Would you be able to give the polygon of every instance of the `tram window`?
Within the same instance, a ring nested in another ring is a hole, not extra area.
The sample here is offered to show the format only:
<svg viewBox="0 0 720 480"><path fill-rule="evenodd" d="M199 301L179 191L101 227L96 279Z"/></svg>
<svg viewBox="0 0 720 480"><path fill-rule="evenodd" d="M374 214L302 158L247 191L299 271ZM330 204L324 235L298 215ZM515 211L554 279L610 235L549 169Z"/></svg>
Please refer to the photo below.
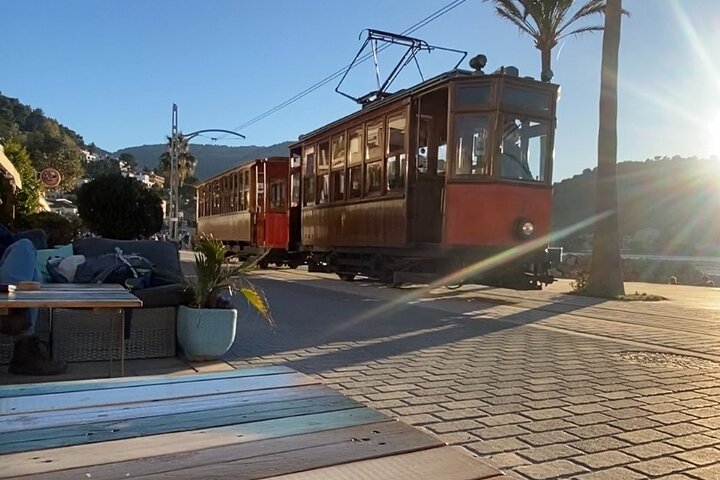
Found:
<svg viewBox="0 0 720 480"><path fill-rule="evenodd" d="M367 124L367 132L366 147L365 160L376 160L382 158L383 154L383 120L374 121Z"/></svg>
<svg viewBox="0 0 720 480"><path fill-rule="evenodd" d="M331 202L340 201L344 200L345 196L345 172L342 170L332 172L331 177L331 190L332 188Z"/></svg>
<svg viewBox="0 0 720 480"><path fill-rule="evenodd" d="M328 173L318 176L318 191L317 200L319 204L323 204L328 203L330 191L329 186L329 175Z"/></svg>
<svg viewBox="0 0 720 480"><path fill-rule="evenodd" d="M447 148L447 144L446 143L439 145L437 151L438 155L437 159L438 175L444 175L446 171Z"/></svg>
<svg viewBox="0 0 720 480"><path fill-rule="evenodd" d="M503 130L500 146L500 177L508 179L528 181L544 182L547 174L549 156L548 122L535 121L527 119L504 117Z"/></svg>
<svg viewBox="0 0 720 480"><path fill-rule="evenodd" d="M378 161L365 165L366 169L365 179L366 183L366 194L379 193L382 191L382 161Z"/></svg>
<svg viewBox="0 0 720 480"><path fill-rule="evenodd" d="M512 106L524 110L549 111L550 107L550 94L547 92L510 86L505 86L502 92L501 103L505 106Z"/></svg>
<svg viewBox="0 0 720 480"><path fill-rule="evenodd" d="M316 184L315 167L315 156L313 147L307 147L305 150L305 159L303 165L303 199L304 205L311 205L315 203L315 188Z"/></svg>
<svg viewBox="0 0 720 480"><path fill-rule="evenodd" d="M291 176L291 207L297 207L300 203L300 177L299 173L293 173Z"/></svg>
<svg viewBox="0 0 720 480"><path fill-rule="evenodd" d="M301 163L300 160L301 156L297 153L292 153L290 163L290 168L295 168L299 167Z"/></svg>
<svg viewBox="0 0 720 480"><path fill-rule="evenodd" d="M455 175L489 175L490 171L489 158L487 146L488 134L488 118L484 115L462 115L456 117L455 124L456 151L455 160Z"/></svg>
<svg viewBox="0 0 720 480"><path fill-rule="evenodd" d="M318 159L318 170L322 170L328 168L330 164L329 142L326 141L319 144Z"/></svg>
<svg viewBox="0 0 720 480"><path fill-rule="evenodd" d="M484 85L480 86L476 85L458 87L456 94L456 101L459 107L473 107L487 105L491 99L491 90L489 85Z"/></svg>
<svg viewBox="0 0 720 480"><path fill-rule="evenodd" d="M345 162L346 151L345 146L345 135L343 134L332 138L332 167L339 167L344 166Z"/></svg>
<svg viewBox="0 0 720 480"><path fill-rule="evenodd" d="M387 153L390 155L396 153L402 153L405 149L405 141L406 121L404 113L388 117L388 132Z"/></svg>
<svg viewBox="0 0 720 480"><path fill-rule="evenodd" d="M395 192L404 190L405 183L406 161L406 155L404 154L388 157L387 162L387 187L389 191L393 191Z"/></svg>
<svg viewBox="0 0 720 480"><path fill-rule="evenodd" d="M352 199L355 198L360 198L362 195L361 181L362 171L362 166L355 166L348 169L348 187L348 198Z"/></svg>
<svg viewBox="0 0 720 480"><path fill-rule="evenodd" d="M284 181L274 183L270 185L270 206L271 210L278 211L284 211L286 208L285 192L286 190Z"/></svg>
<svg viewBox="0 0 720 480"><path fill-rule="evenodd" d="M358 163L362 161L362 143L363 132L362 128L349 132L348 159L348 163L353 164Z"/></svg>

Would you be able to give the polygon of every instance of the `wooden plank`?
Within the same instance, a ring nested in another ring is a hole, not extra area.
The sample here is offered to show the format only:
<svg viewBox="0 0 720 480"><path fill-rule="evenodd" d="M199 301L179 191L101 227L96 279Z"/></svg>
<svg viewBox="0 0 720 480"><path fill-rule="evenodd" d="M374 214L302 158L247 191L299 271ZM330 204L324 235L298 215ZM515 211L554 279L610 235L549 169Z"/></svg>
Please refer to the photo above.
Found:
<svg viewBox="0 0 720 480"><path fill-rule="evenodd" d="M9 478L17 476L32 476L43 473L139 459L201 450L211 448L328 430L384 421L388 418L374 410L364 407L354 409L263 421L195 431L159 435L77 446L34 451L0 456L0 478Z"/></svg>
<svg viewBox="0 0 720 480"><path fill-rule="evenodd" d="M241 480L257 479L272 475L284 474L371 458L393 455L443 446L444 442L396 420L313 433L272 439L196 451L189 455L185 453L69 470L33 476L33 480L68 480L86 477L108 480L119 480L127 478L171 478L175 479L230 478Z"/></svg>
<svg viewBox="0 0 720 480"><path fill-rule="evenodd" d="M332 479L355 480L414 480L421 479L444 480L475 480L488 479L498 476L501 472L467 453L462 447L447 447L437 448L410 453L356 462L281 476L267 477L267 480L327 480Z"/></svg>
<svg viewBox="0 0 720 480"><path fill-rule="evenodd" d="M284 366L271 366L255 368L244 368L226 372L208 373L200 375L195 374L182 376L172 377L164 375L158 375L129 378L117 378L109 379L105 378L88 380L55 382L21 385L13 385L0 387L0 398L36 395L92 390L99 390L165 384L170 384L226 378L235 378L292 373L296 371Z"/></svg>
<svg viewBox="0 0 720 480"><path fill-rule="evenodd" d="M299 387L263 390L249 393L244 392L176 399L165 399L147 403L146 402L124 405L111 409L104 406L45 412L41 414L21 414L4 416L0 425L0 435L8 432L112 421L205 410L217 409L232 406L252 404L273 401L339 395L339 393L324 385L311 385Z"/></svg>
<svg viewBox="0 0 720 480"><path fill-rule="evenodd" d="M318 384L319 382L311 377L298 373L290 373L266 376L217 379L201 381L153 385L138 387L102 390L79 391L55 394L13 397L0 399L0 415L52 411L104 405L111 406L128 403L147 402L175 398L198 396L296 386Z"/></svg>
<svg viewBox="0 0 720 480"><path fill-rule="evenodd" d="M8 294L0 294L0 308L66 307L71 308L130 308L142 306L142 301L126 290L93 289L81 290L72 290L43 289L35 291L18 291Z"/></svg>
<svg viewBox="0 0 720 480"><path fill-rule="evenodd" d="M338 394L330 396L235 406L220 409L189 412L125 420L116 422L102 422L4 433L0 439L0 454L12 453L94 443L177 432L189 431L275 419L357 408L361 405L354 400Z"/></svg>

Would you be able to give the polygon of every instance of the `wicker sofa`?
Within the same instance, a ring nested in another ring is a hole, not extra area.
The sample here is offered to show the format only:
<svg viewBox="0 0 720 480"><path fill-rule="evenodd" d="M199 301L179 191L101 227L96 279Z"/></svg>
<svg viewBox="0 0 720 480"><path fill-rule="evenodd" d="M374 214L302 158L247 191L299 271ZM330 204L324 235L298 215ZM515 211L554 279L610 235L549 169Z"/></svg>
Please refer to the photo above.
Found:
<svg viewBox="0 0 720 480"><path fill-rule="evenodd" d="M182 274L177 246L172 242L114 240L101 238L83 238L73 240L73 254L91 257L115 252L116 246L126 253L135 253L146 257L163 273L150 287L132 292L143 301L143 308L125 311L125 359L173 357L176 353L176 307L187 302L188 298L181 282ZM110 356L110 345L113 344L113 358L119 358L122 318L120 313L114 314L100 313L88 310L68 309L54 309L52 334L50 336L48 312L42 310L38 324L38 335L50 341L54 358L69 361L91 361L108 360ZM9 341L5 338L4 345L0 345L0 363L6 363L12 353L7 351Z"/></svg>

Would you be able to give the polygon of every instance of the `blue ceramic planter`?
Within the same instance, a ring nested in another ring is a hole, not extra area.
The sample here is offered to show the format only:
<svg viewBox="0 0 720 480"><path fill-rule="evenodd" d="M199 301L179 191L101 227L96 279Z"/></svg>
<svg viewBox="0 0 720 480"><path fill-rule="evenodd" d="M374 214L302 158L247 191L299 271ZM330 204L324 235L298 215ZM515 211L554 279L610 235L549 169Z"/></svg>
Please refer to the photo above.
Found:
<svg viewBox="0 0 720 480"><path fill-rule="evenodd" d="M178 341L186 357L191 360L202 361L216 359L225 354L231 347L235 339L237 324L237 311L233 309L199 309L180 306L178 310L177 321L177 335Z"/></svg>

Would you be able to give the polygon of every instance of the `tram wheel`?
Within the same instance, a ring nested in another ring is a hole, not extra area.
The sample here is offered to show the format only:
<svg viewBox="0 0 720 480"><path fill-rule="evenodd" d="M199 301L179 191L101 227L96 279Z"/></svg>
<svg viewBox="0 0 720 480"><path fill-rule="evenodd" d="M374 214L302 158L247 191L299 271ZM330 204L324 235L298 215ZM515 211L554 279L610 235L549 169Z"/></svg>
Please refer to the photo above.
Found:
<svg viewBox="0 0 720 480"><path fill-rule="evenodd" d="M269 262L264 260L262 260L257 264L260 269L268 269L269 265Z"/></svg>
<svg viewBox="0 0 720 480"><path fill-rule="evenodd" d="M461 283L453 285L445 285L445 289L446 288L450 290L456 290L463 286L463 284Z"/></svg>
<svg viewBox="0 0 720 480"><path fill-rule="evenodd" d="M338 273L338 276L342 281L351 282L354 280L356 275L355 274L345 273Z"/></svg>
<svg viewBox="0 0 720 480"><path fill-rule="evenodd" d="M300 264L299 262L291 261L287 263L287 266L291 269L297 269Z"/></svg>

